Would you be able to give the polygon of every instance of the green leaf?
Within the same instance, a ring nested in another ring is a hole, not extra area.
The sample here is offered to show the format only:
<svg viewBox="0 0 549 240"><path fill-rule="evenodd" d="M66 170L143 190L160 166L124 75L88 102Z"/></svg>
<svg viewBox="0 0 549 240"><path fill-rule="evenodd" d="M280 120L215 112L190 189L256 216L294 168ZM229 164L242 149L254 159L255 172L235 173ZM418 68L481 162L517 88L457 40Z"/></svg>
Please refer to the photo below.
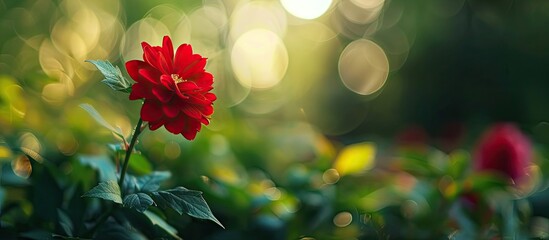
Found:
<svg viewBox="0 0 549 240"><path fill-rule="evenodd" d="M82 165L91 167L99 172L99 177L101 182L112 180L117 180L116 173L115 175L116 169L114 165L110 159L106 156L97 156L83 155L79 155L78 158L79 161Z"/></svg>
<svg viewBox="0 0 549 240"><path fill-rule="evenodd" d="M117 66L113 66L109 61L95 60L87 60L85 61L94 64L99 71L104 75L105 79L102 80L102 82L114 90L123 92L130 93L132 84L123 76L120 70Z"/></svg>
<svg viewBox="0 0 549 240"><path fill-rule="evenodd" d="M58 218L58 222L65 235L71 237L73 236L74 228L72 221L68 215L62 210L58 208L57 211Z"/></svg>
<svg viewBox="0 0 549 240"><path fill-rule="evenodd" d="M135 192L140 192L138 186L137 178L130 174L126 173L125 181L124 182L122 187L122 191L124 196L130 194L137 193Z"/></svg>
<svg viewBox="0 0 549 240"><path fill-rule="evenodd" d="M27 232L23 232L18 236L28 239L36 239L45 240L54 239L53 234L43 230L35 229Z"/></svg>
<svg viewBox="0 0 549 240"><path fill-rule="evenodd" d="M210 220L214 222L220 226L224 228L224 227L214 216L206 202L202 196L202 192L198 191L190 190L183 187L177 187L177 188L164 191L159 191L151 193L156 203L162 208L166 208L167 207L171 208L180 214L185 213L193 217L197 218Z"/></svg>
<svg viewBox="0 0 549 240"><path fill-rule="evenodd" d="M142 155L137 153L133 153L130 157L129 167L137 174L147 174L151 172L152 171L152 167L149 161Z"/></svg>
<svg viewBox="0 0 549 240"><path fill-rule="evenodd" d="M474 222L466 215L464 210L461 205L458 204L453 207L448 211L450 211L450 215L455 219L460 229L455 235L454 233L452 239L474 239L475 237L475 233L477 232L477 228Z"/></svg>
<svg viewBox="0 0 549 240"><path fill-rule="evenodd" d="M94 239L107 239L128 240L135 240L146 239L146 237L141 234L133 229L116 224L112 223L114 224L103 224L103 226L97 233L94 237Z"/></svg>
<svg viewBox="0 0 549 240"><path fill-rule="evenodd" d="M155 171L148 175L143 176L138 178L137 180L138 188L140 191L147 192L152 192L158 190L160 183L170 178L171 177L171 173L167 171Z"/></svg>
<svg viewBox="0 0 549 240"><path fill-rule="evenodd" d="M150 211L147 210L142 213L153 223L153 224L158 226L169 234L176 239L182 239L178 236L177 235L178 233L176 229L170 225L157 215L154 213Z"/></svg>
<svg viewBox="0 0 549 240"><path fill-rule="evenodd" d="M4 202L4 200L6 196L6 192L4 188L0 187L0 206L2 206Z"/></svg>
<svg viewBox="0 0 549 240"><path fill-rule="evenodd" d="M467 169L469 169L470 160L469 153L465 151L461 150L453 152L449 156L449 163L448 171L449 175L455 179L458 179L463 177L466 173Z"/></svg>
<svg viewBox="0 0 549 240"><path fill-rule="evenodd" d="M117 182L113 180L109 180L111 181L102 182L98 185L83 195L82 197L88 197L99 198L107 200L110 200L116 203L122 204L122 200L121 195L120 188Z"/></svg>
<svg viewBox="0 0 549 240"><path fill-rule="evenodd" d="M334 168L338 171L340 175L355 174L360 173L366 170L373 168L375 163L376 149L375 144L367 142L359 143L347 146L340 152L337 158L334 163Z"/></svg>
<svg viewBox="0 0 549 240"><path fill-rule="evenodd" d="M483 192L491 190L501 190L506 188L509 184L508 180L502 176L497 174L489 173L475 173L468 177L465 182L465 185L474 191L479 192Z"/></svg>
<svg viewBox="0 0 549 240"><path fill-rule="evenodd" d="M0 161L9 161L13 159L14 155L14 154L11 148L5 143L3 139L0 139Z"/></svg>
<svg viewBox="0 0 549 240"><path fill-rule="evenodd" d="M135 152L131 154L129 163L128 164L129 168L133 171L132 172L138 175L142 175L151 173L153 169L153 168L149 160L143 155L138 152ZM125 159L126 150L118 146L120 145L112 145L112 144L108 147L113 150L116 155L121 159Z"/></svg>
<svg viewBox="0 0 549 240"><path fill-rule="evenodd" d="M79 105L79 106L87 112L95 121L104 127L108 129L119 137L123 139L124 139L124 136L120 128L116 128L111 125L103 118L99 112L97 112L95 108L89 104L84 103Z"/></svg>
<svg viewBox="0 0 549 240"><path fill-rule="evenodd" d="M154 203L153 199L148 195L144 193L136 193L134 194L130 194L125 197L123 202L125 207L133 208L137 210L138 212L142 212L144 211L150 206Z"/></svg>

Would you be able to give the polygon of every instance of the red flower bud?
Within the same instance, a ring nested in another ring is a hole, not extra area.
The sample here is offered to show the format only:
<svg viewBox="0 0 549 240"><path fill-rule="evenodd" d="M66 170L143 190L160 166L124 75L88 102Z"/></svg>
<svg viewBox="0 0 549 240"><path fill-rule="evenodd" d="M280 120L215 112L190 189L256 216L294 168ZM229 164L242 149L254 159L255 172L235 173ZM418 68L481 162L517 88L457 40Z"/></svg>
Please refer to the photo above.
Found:
<svg viewBox="0 0 549 240"><path fill-rule="evenodd" d="M480 171L493 171L504 175L517 182L521 180L526 174L526 169L529 165L532 157L532 148L529 140L515 125L507 123L502 123L494 126L486 132L485 132L478 145L474 156L475 162L475 170Z"/></svg>

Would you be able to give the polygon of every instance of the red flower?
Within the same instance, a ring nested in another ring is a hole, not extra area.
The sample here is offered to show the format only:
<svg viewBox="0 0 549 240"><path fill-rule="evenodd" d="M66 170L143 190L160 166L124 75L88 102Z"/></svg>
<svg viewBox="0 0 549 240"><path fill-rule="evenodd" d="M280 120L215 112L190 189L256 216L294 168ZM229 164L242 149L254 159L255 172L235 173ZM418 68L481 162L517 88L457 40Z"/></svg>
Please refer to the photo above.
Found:
<svg viewBox="0 0 549 240"><path fill-rule="evenodd" d="M479 171L495 171L503 174L514 180L516 182L522 179L526 174L526 168L530 163L532 155L532 150L530 142L527 137L522 134L520 130L516 128L513 124L506 123L504 124L498 124L494 126L485 133L477 147L475 155L475 169Z"/></svg>
<svg viewBox="0 0 549 240"><path fill-rule="evenodd" d="M165 35L162 46L150 46L147 42L142 43L144 61L138 60L131 60L126 63L127 70L132 79L136 81L129 96L130 100L145 99L140 114L143 120L149 122L149 128L154 131L163 125L170 133L181 134L188 140L194 139L197 133L201 128L201 124L208 125L210 117L213 113L213 103L216 99L215 94L211 93L213 81L213 75L205 71L206 59L197 54L193 54L191 46L187 44L183 44L178 47L174 55L174 51L171 39Z"/></svg>

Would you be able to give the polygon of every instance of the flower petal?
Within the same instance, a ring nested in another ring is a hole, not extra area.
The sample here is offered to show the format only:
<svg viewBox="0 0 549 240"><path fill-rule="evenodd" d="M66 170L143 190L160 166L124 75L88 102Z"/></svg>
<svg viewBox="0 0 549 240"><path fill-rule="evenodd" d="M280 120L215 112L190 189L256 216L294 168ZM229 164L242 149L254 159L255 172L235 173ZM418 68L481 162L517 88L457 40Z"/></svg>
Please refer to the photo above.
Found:
<svg viewBox="0 0 549 240"><path fill-rule="evenodd" d="M154 96L163 103L167 103L168 102L173 98L174 94L174 92L167 89L163 86L162 85L158 85L154 87L153 87L151 91Z"/></svg>
<svg viewBox="0 0 549 240"><path fill-rule="evenodd" d="M188 140L194 140L196 136L198 131L187 131L180 133Z"/></svg>
<svg viewBox="0 0 549 240"><path fill-rule="evenodd" d="M199 74L196 74L194 78L192 78L190 79L198 85L198 86L202 88L207 89L206 91L211 90L211 89L213 82L213 76L211 73L205 72L203 72Z"/></svg>
<svg viewBox="0 0 549 240"><path fill-rule="evenodd" d="M200 105L207 105L212 104L212 101L209 100L202 95L200 94L190 94L188 95L189 97L188 102L193 104Z"/></svg>
<svg viewBox="0 0 549 240"><path fill-rule="evenodd" d="M135 100L143 98L150 98L150 92L146 91L149 89L146 83L136 83L132 85L132 89L130 93L129 98L131 100Z"/></svg>
<svg viewBox="0 0 549 240"><path fill-rule="evenodd" d="M167 75L163 75L160 77L160 81L162 85L166 88L171 90L174 91L176 90L175 85L175 83L171 76Z"/></svg>
<svg viewBox="0 0 549 240"><path fill-rule="evenodd" d="M143 52L144 50L143 58L145 62L146 62L155 68L159 70L161 70L161 67L159 63L159 52L160 48L158 47L151 47L148 43L144 42L142 44Z"/></svg>
<svg viewBox="0 0 549 240"><path fill-rule="evenodd" d="M160 103L155 100L147 99L144 103L141 110L141 117L144 121L153 122L157 121L163 116Z"/></svg>
<svg viewBox="0 0 549 240"><path fill-rule="evenodd" d="M196 107L188 105L187 105L180 109L184 114L192 118L197 119L201 119L202 115L202 114Z"/></svg>
<svg viewBox="0 0 549 240"><path fill-rule="evenodd" d="M189 81L184 81L186 82L181 82L177 84L179 90L183 93L187 92L191 92L200 88L196 85L196 83Z"/></svg>
<svg viewBox="0 0 549 240"><path fill-rule="evenodd" d="M202 63L205 65L205 59L201 58L200 55L194 54L191 57L190 61L186 60L182 67L177 73L184 79L188 79L192 77L193 75L199 71L203 71L204 67L200 68L198 67L202 65Z"/></svg>
<svg viewBox="0 0 549 240"><path fill-rule="evenodd" d="M196 61L195 61L193 66L190 68L188 70L185 74L188 74L189 78L195 78L195 75L199 74L203 72L207 61L207 58L201 58Z"/></svg>
<svg viewBox="0 0 549 240"><path fill-rule="evenodd" d="M166 129L170 132L176 134L178 134L182 132L185 126L185 123L184 118L176 118L178 119L173 119L165 124Z"/></svg>
<svg viewBox="0 0 549 240"><path fill-rule="evenodd" d="M171 62L172 61L171 59L167 59L164 55L165 54L160 54L159 57L159 64L161 68L163 73L171 73L173 72L173 68Z"/></svg>
<svg viewBox="0 0 549 240"><path fill-rule="evenodd" d="M212 105L203 105L201 109L201 113L206 116L209 116L213 114L214 110Z"/></svg>
<svg viewBox="0 0 549 240"><path fill-rule="evenodd" d="M207 92L209 93L204 94L204 95L208 100L212 101L212 102L216 100L217 98L215 94L211 93Z"/></svg>
<svg viewBox="0 0 549 240"><path fill-rule="evenodd" d="M142 61L138 60L132 60L127 62L126 62L125 66L126 66L127 71L131 78L137 82L141 81L140 80L140 76L138 72L139 70L139 69L143 68L146 66L148 66L148 64Z"/></svg>
<svg viewBox="0 0 549 240"><path fill-rule="evenodd" d="M165 60L167 60L167 62L170 66L170 68L171 68L173 64L173 60L174 54L173 45L171 40L169 36L164 36L163 38L163 42L162 49Z"/></svg>
<svg viewBox="0 0 549 240"><path fill-rule="evenodd" d="M192 54L192 47L187 44L183 44L178 47L178 48L175 55L174 67L174 71L175 73L179 73L188 63L186 61Z"/></svg>
<svg viewBox="0 0 549 240"><path fill-rule="evenodd" d="M197 132L199 132L201 128L201 124L199 121L195 121L191 120L192 121L186 121L186 124L183 131L181 133L185 138L189 140L193 140L196 136Z"/></svg>
<svg viewBox="0 0 549 240"><path fill-rule="evenodd" d="M149 82L154 84L158 84L159 80L158 80L160 75L158 71L155 69L148 67L144 68L142 68L138 70L138 72L139 76L143 79L145 79Z"/></svg>
<svg viewBox="0 0 549 240"><path fill-rule="evenodd" d="M164 104L163 106L162 104L162 109L166 117L167 116L169 118L174 118L178 115L180 111L178 107L176 105L168 104Z"/></svg>
<svg viewBox="0 0 549 240"><path fill-rule="evenodd" d="M160 119L160 120L152 122L149 122L149 129L153 131L159 128L163 125L164 125L165 121L164 123L163 119Z"/></svg>
<svg viewBox="0 0 549 240"><path fill-rule="evenodd" d="M201 123L205 125L209 125L210 121L209 119L203 116L201 119Z"/></svg>

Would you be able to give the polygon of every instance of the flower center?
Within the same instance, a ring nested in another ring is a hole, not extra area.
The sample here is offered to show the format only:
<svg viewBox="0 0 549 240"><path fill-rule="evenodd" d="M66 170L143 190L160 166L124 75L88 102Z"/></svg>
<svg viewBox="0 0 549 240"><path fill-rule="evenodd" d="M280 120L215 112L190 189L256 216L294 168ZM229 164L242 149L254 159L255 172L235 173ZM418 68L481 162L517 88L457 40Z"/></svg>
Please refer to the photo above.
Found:
<svg viewBox="0 0 549 240"><path fill-rule="evenodd" d="M177 74L172 74L171 76L173 80L176 84L187 81L183 79Z"/></svg>

